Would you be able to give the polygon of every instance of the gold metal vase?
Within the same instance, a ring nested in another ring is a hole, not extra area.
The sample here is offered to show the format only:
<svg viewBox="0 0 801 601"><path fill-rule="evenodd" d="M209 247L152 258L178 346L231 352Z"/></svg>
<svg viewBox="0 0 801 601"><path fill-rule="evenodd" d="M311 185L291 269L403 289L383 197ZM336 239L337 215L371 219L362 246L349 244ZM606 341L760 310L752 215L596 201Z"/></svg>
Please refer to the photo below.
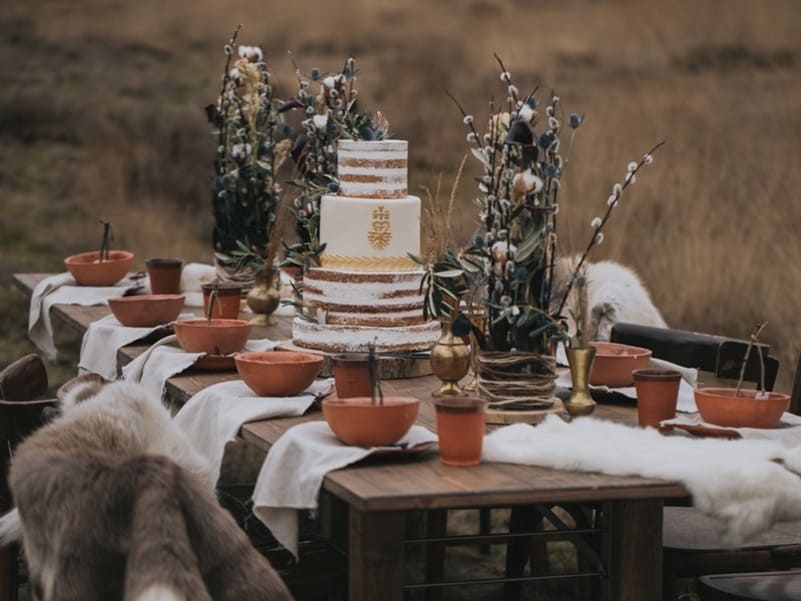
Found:
<svg viewBox="0 0 801 601"><path fill-rule="evenodd" d="M451 321L442 321L442 336L432 348L430 361L434 375L442 381L441 386L431 394L435 397L460 396L465 394L464 389L459 385L459 381L468 373L471 361L470 347L459 337L453 335Z"/></svg>
<svg viewBox="0 0 801 601"><path fill-rule="evenodd" d="M470 392L474 392L478 390L478 361L479 349L478 339L473 329L474 328L483 333L486 329L487 315L486 311L482 310L472 312L468 314L472 326L470 336L470 349L471 353L470 366L472 373L472 378L470 382L464 386L464 390Z"/></svg>
<svg viewBox="0 0 801 601"><path fill-rule="evenodd" d="M570 397L564 403L565 408L571 416L589 415L595 410L596 402L592 399L589 388L589 379L596 350L593 346L566 350L571 374L572 386Z"/></svg>
<svg viewBox="0 0 801 601"><path fill-rule="evenodd" d="M254 317L249 322L256 326L267 326L275 323L269 318L278 307L280 302L279 277L279 270L265 267L256 274L255 283L253 287L247 294L246 299L247 304L254 314Z"/></svg>

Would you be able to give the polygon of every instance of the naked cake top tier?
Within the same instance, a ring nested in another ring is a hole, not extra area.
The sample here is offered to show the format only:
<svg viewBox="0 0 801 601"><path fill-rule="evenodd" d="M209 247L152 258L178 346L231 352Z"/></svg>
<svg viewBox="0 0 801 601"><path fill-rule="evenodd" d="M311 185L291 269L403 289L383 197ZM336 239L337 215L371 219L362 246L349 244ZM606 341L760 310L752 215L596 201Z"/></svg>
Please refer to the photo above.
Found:
<svg viewBox="0 0 801 601"><path fill-rule="evenodd" d="M361 140L339 140L338 145L338 165L339 195L346 197L389 199L403 198L407 197L408 142L404 140L365 141Z"/></svg>

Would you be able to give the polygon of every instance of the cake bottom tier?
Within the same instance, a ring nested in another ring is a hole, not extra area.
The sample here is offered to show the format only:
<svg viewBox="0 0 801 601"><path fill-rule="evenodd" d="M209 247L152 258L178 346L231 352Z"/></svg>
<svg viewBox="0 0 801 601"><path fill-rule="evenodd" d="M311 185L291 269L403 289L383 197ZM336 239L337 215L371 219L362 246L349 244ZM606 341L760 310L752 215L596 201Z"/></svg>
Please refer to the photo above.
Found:
<svg viewBox="0 0 801 601"><path fill-rule="evenodd" d="M315 323L296 317L293 322L293 344L303 347L330 352L366 352L373 343L377 352L413 352L428 351L439 338L441 329L439 322L428 322L416 325L391 327L343 325Z"/></svg>

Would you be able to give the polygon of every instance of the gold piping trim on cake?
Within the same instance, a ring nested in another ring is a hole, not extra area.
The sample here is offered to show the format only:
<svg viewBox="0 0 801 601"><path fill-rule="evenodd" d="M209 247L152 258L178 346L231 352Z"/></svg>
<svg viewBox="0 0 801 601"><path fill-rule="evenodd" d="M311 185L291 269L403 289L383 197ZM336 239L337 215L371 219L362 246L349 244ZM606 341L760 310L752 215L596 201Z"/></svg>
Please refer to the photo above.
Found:
<svg viewBox="0 0 801 601"><path fill-rule="evenodd" d="M391 257L362 257L322 254L320 258L322 267L337 269L337 268L361 271L403 270L420 269L420 265L408 257L399 256Z"/></svg>

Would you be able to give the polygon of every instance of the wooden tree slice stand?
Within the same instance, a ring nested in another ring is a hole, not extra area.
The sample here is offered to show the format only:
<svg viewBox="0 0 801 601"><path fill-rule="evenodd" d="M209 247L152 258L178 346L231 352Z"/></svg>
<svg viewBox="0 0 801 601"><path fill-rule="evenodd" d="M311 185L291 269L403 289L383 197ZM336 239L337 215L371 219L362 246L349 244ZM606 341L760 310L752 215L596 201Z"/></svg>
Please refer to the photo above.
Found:
<svg viewBox="0 0 801 601"><path fill-rule="evenodd" d="M553 405L550 407L541 409L521 410L486 409L486 420L487 424L496 425L503 425L517 423L537 424L541 422L550 415L556 414L565 419L569 420L570 418L561 400L555 397Z"/></svg>
<svg viewBox="0 0 801 601"><path fill-rule="evenodd" d="M432 375L430 360L428 354L422 357L388 357L379 355L380 376L382 380L404 379ZM333 374L333 368L332 357L343 353L335 352L328 352L302 347L294 344L292 340L287 340L278 344L278 349L282 350L311 353L321 355L326 358L320 372L320 376L330 378Z"/></svg>

